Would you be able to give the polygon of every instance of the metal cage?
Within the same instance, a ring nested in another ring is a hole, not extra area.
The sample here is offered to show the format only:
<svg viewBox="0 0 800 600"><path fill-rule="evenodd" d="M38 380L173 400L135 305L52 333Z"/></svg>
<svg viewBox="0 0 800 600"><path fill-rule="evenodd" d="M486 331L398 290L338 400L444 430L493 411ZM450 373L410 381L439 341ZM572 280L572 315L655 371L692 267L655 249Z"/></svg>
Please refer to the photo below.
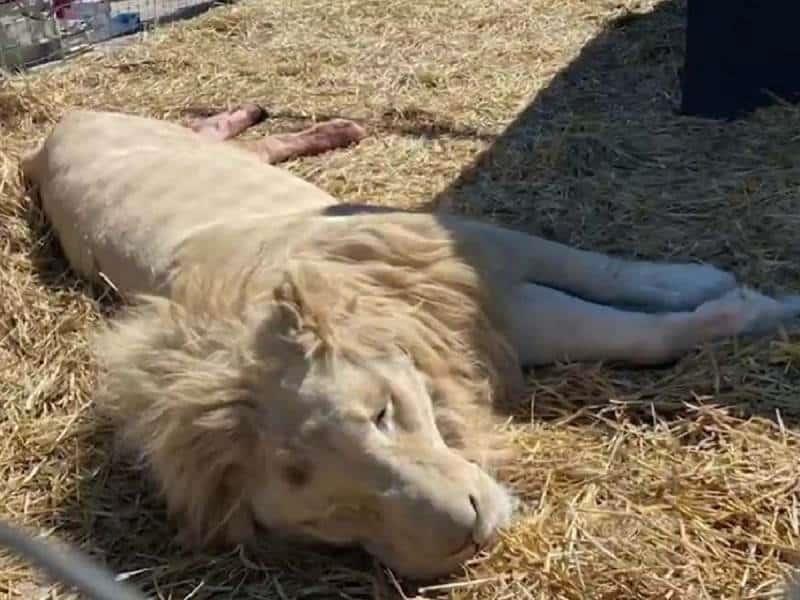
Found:
<svg viewBox="0 0 800 600"><path fill-rule="evenodd" d="M214 4L216 0L0 0L0 70L18 71L55 60L59 60L112 39L134 34L166 22L197 14Z"/></svg>

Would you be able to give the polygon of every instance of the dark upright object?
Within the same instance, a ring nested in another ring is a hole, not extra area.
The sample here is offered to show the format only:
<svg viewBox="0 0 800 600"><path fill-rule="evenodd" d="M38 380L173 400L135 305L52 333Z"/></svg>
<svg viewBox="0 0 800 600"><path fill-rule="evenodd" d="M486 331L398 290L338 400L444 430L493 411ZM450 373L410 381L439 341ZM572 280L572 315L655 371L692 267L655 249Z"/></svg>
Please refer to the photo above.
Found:
<svg viewBox="0 0 800 600"><path fill-rule="evenodd" d="M682 82L683 99L681 109L684 114L712 118L735 118L773 101L765 90L794 103L800 99L800 0L688 0L686 59Z"/></svg>

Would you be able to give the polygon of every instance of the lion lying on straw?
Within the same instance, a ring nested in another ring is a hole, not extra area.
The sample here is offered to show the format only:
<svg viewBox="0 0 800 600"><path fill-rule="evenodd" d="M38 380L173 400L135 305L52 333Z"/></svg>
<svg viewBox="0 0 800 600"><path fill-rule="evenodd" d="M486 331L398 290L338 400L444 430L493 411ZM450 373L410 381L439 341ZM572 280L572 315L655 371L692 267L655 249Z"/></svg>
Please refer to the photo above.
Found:
<svg viewBox="0 0 800 600"><path fill-rule="evenodd" d="M115 419L125 440L143 456L163 490L170 513L180 519L183 540L192 545L246 543L261 529L337 544L359 545L407 577L428 577L446 573L489 544L512 516L512 497L488 472L504 456L496 434L493 404L515 398L522 390L521 367L565 359L655 364L671 360L703 342L737 334L767 332L800 313L798 297L776 300L739 286L733 276L707 265L637 263L577 249L465 218L338 205L330 195L270 163L359 141L365 133L350 122L327 123L297 135L277 136L246 148L228 140L260 118L245 109L186 126L112 113L79 111L68 113L23 164L24 176L36 191L72 267L85 278L108 281L138 302L99 337L97 355L106 372L97 404Z"/></svg>

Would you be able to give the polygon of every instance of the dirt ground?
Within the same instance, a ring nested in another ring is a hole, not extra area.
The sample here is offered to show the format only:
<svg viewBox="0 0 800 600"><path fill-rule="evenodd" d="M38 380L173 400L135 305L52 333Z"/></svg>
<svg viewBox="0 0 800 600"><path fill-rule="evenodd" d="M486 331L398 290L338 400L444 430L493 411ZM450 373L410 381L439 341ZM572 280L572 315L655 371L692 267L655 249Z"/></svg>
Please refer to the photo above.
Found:
<svg viewBox="0 0 800 600"><path fill-rule="evenodd" d="M0 81L0 512L3 517L79 545L156 598L310 599L413 598L491 599L776 598L784 575L800 564L800 338L792 331L755 341L734 340L699 349L669 368L630 370L600 365L559 364L530 373L529 400L516 407L507 439L520 450L520 461L500 477L524 500L523 516L494 549L448 579L420 590L393 577L359 552L296 548L267 538L257 551L197 556L176 549L158 497L137 470L114 457L109 433L92 416L95 370L87 341L93 327L115 307L111 293L82 284L69 272L43 220L22 192L16 161L70 107L92 107L180 120L190 107L224 107L246 101L262 102L272 116L251 135L298 129L324 117L343 116L361 121L372 134L357 147L285 165L342 199L394 206L448 209L493 220L578 246L634 257L712 261L769 292L800 290L798 218L800 209L800 111L778 105L731 125L676 116L685 19L683 2L644 0L484 0L411 2L392 0L252 0L177 24L116 55L85 55L56 68ZM0 597L65 598L70 596L18 561L0 555Z"/></svg>

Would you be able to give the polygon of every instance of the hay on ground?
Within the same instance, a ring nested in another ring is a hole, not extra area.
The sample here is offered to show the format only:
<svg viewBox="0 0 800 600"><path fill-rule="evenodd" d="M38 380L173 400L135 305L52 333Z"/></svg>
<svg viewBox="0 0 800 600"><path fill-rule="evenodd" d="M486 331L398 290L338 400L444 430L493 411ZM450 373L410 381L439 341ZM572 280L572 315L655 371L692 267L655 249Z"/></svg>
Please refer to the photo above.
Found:
<svg viewBox="0 0 800 600"><path fill-rule="evenodd" d="M305 127L313 120L340 115L363 120L373 135L357 147L286 165L343 199L423 209L435 201L580 246L637 257L711 260L769 291L799 290L800 111L778 105L731 126L676 117L678 71L682 60L684 5L670 0L534 0L409 2L405 0L262 0L224 8L161 32L116 56L87 54L66 65L0 81L0 508L2 516L79 544L157 598L379 598L410 597L466 599L622 598L774 598L785 574L800 561L800 337L788 334L754 342L732 341L701 349L668 369L632 371L594 365L558 365L530 375L530 401L519 406L507 436L522 458L502 476L525 501L525 515L494 550L440 585L414 590L356 553L290 548L266 539L262 550L196 557L178 551L169 541L171 531L147 484L124 464L114 464L109 437L92 418L91 397L95 374L87 347L87 333L113 305L100 289L90 289L68 272L43 222L22 196L16 161L71 106L110 109L175 120L196 107L219 108L245 101L261 101L273 115L255 134ZM10 598L69 597L24 564L4 556L0 560L0 594Z"/></svg>

